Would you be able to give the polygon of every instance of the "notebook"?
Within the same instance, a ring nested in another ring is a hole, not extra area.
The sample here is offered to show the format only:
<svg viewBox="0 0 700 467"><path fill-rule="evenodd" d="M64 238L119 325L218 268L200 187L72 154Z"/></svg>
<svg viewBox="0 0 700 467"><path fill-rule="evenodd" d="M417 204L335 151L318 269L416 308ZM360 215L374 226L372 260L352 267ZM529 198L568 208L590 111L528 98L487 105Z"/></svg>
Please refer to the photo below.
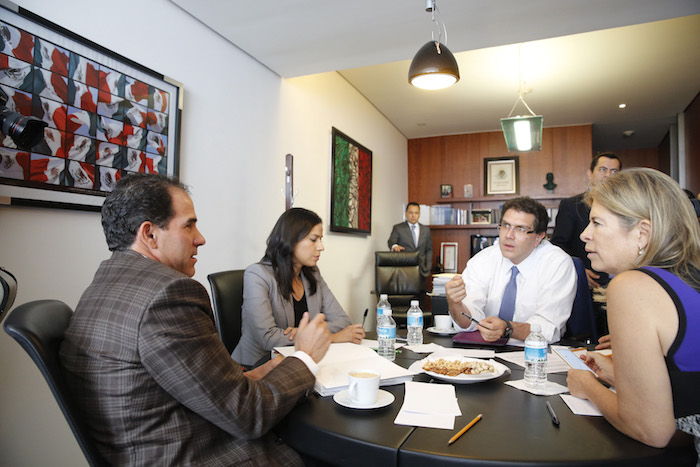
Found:
<svg viewBox="0 0 700 467"><path fill-rule="evenodd" d="M507 338L501 338L497 340L492 342L488 342L483 339L480 332L478 331L465 332L461 332L457 334L453 337L453 343L458 344L473 345L496 346L505 346L508 340Z"/></svg>

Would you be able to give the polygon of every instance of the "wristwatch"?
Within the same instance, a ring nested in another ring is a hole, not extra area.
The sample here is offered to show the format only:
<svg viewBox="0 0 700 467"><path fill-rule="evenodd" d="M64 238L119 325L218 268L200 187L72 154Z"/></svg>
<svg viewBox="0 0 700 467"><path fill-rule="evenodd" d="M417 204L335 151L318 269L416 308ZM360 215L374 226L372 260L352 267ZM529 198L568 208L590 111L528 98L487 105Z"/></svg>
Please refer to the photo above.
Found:
<svg viewBox="0 0 700 467"><path fill-rule="evenodd" d="M504 320L506 324L506 328L502 336L504 338L510 338L513 332L513 327L510 321L506 320Z"/></svg>

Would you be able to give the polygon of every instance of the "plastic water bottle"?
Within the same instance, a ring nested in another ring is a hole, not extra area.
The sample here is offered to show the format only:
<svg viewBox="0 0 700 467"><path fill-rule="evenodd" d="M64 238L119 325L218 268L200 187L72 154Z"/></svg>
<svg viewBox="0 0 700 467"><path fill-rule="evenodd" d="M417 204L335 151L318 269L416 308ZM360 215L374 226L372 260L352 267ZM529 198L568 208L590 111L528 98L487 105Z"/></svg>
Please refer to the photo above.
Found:
<svg viewBox="0 0 700 467"><path fill-rule="evenodd" d="M384 309L377 327L378 345L378 354L383 357L391 361L395 361L396 324L392 316L391 308Z"/></svg>
<svg viewBox="0 0 700 467"><path fill-rule="evenodd" d="M388 300L388 295L386 294L380 294L380 299L378 303L377 304L377 317L376 322L378 327L380 321L381 315L382 315L384 310L388 309L391 310L391 306Z"/></svg>
<svg viewBox="0 0 700 467"><path fill-rule="evenodd" d="M541 326L538 324L530 324L531 331L525 341L525 368L524 377L526 386L531 389L543 389L547 383L547 377L545 368L547 360L547 341L541 333Z"/></svg>
<svg viewBox="0 0 700 467"><path fill-rule="evenodd" d="M419 306L419 300L412 300L411 305L407 313L407 327L408 331L407 336L407 345L419 345L423 343L423 313Z"/></svg>

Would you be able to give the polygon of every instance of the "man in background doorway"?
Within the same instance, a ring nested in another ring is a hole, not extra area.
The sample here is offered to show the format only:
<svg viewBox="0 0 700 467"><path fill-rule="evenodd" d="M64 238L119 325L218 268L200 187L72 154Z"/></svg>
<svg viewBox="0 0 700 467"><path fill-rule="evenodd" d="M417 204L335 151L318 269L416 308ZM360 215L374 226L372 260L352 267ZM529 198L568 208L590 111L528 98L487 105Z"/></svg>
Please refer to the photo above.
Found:
<svg viewBox="0 0 700 467"><path fill-rule="evenodd" d="M430 230L427 226L422 225L418 221L420 217L420 207L418 203L410 201L405 212L406 221L398 224L394 225L388 241L389 248L393 251L418 251L423 288L426 286L426 278L430 275L432 267L432 242Z"/></svg>
<svg viewBox="0 0 700 467"><path fill-rule="evenodd" d="M591 290L606 286L610 279L608 274L593 270L585 249L585 244L579 237L589 222L590 207L583 202L585 192L561 201L556 218L556 224L551 239L551 243L561 248L570 255L581 259L585 267L588 283ZM618 156L612 153L602 153L593 157L587 173L590 188L602 182L622 169L622 164ZM607 324L602 310L596 310L596 324L600 334L607 334Z"/></svg>

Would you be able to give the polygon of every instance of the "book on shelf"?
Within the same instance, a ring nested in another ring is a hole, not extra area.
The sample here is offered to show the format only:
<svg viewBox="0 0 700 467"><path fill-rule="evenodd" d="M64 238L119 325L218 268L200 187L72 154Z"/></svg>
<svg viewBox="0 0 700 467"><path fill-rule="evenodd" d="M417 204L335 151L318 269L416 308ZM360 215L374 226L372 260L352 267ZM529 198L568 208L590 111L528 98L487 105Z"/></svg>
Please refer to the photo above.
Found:
<svg viewBox="0 0 700 467"><path fill-rule="evenodd" d="M350 343L333 343L324 357L318 364L319 368L314 389L320 396L330 396L348 388L348 373L353 370L366 369L378 371L381 375L380 386L387 386L410 381L416 373L408 370L378 355L374 350L367 346ZM295 351L294 346L276 347L273 350L286 357L291 356Z"/></svg>

